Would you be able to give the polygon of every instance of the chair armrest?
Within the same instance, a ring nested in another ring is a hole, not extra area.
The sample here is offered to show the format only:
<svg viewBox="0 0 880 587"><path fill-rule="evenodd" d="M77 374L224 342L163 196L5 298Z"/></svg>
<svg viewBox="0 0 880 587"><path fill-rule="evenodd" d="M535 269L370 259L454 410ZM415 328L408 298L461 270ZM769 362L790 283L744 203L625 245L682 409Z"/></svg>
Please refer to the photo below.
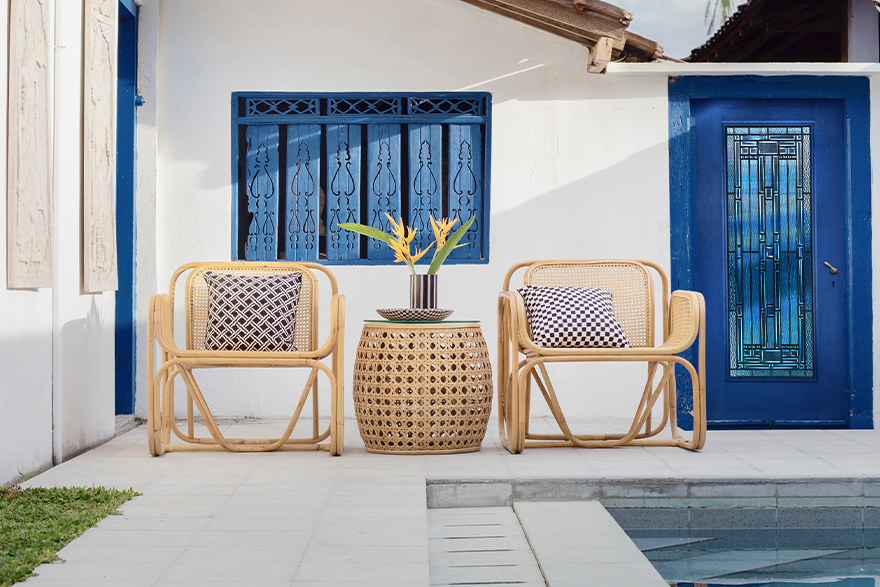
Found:
<svg viewBox="0 0 880 587"><path fill-rule="evenodd" d="M678 290L672 293L670 300L669 320L670 326L670 334L661 346L654 349L671 354L678 354L688 349L694 342L698 336L703 334L705 327L705 302L701 293L692 291Z"/></svg>
<svg viewBox="0 0 880 587"><path fill-rule="evenodd" d="M330 308L330 331L328 337L321 347L311 352L301 353L302 357L313 358L322 358L327 356L335 350L339 337L339 333L344 331L345 323L345 295L335 294L331 297Z"/></svg>
<svg viewBox="0 0 880 587"><path fill-rule="evenodd" d="M174 342L173 321L173 299L167 294L158 294L151 297L150 302L150 307L152 310L153 332L156 341L165 352L176 356L180 355L181 351Z"/></svg>
<svg viewBox="0 0 880 587"><path fill-rule="evenodd" d="M500 310L503 299L507 301L511 309L511 317L509 327L511 333L515 335L522 352L531 351L531 352L540 353L545 350L537 346L532 342L530 325L527 316L522 295L516 291L503 291L499 293L499 310Z"/></svg>

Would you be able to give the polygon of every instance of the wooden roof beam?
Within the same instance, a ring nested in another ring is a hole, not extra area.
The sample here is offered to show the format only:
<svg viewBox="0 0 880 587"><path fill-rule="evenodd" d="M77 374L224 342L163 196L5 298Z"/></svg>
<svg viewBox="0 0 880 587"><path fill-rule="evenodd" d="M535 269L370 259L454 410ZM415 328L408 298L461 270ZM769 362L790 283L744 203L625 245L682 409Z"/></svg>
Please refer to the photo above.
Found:
<svg viewBox="0 0 880 587"><path fill-rule="evenodd" d="M605 58L605 46L596 51L597 43L608 43L602 39L610 39L612 53L610 59L622 59L645 61L653 60L662 56L663 50L657 43L625 30L633 17L628 11L601 0L462 0L470 4L581 44L591 49L590 64L587 69L595 68L597 62L593 57L598 57L600 61Z"/></svg>

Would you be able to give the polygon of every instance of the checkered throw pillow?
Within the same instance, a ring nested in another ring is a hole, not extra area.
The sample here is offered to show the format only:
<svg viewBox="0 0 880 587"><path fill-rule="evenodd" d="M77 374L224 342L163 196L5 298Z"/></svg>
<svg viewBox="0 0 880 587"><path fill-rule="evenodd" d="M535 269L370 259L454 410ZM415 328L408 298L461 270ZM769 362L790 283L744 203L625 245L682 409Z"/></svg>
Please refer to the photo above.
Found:
<svg viewBox="0 0 880 587"><path fill-rule="evenodd" d="M610 292L594 288L526 286L517 291L522 295L532 333L532 340L537 346L549 348L583 347L626 348L630 346L621 326L614 316L612 305L612 296Z"/></svg>
<svg viewBox="0 0 880 587"><path fill-rule="evenodd" d="M296 314L302 280L302 273L279 275L248 275L205 272L204 276L209 290L208 311L208 321L205 339L205 349L210 350L241 351L295 351L293 344Z"/></svg>

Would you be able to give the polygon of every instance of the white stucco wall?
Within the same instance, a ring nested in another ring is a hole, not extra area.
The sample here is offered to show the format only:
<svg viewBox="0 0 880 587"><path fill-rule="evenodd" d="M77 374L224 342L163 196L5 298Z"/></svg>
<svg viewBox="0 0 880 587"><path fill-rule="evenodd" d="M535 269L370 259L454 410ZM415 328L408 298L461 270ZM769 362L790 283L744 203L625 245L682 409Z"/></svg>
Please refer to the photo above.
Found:
<svg viewBox="0 0 880 587"><path fill-rule="evenodd" d="M161 292L175 268L189 261L230 258L230 98L233 91L407 91L478 90L493 93L491 261L488 266L445 266L440 273L440 303L455 310L454 318L479 318L494 357L497 292L508 267L521 259L539 257L639 257L669 264L666 93L666 76L599 76L586 74L586 48L454 0L389 0L320 2L273 0L256 4L232 0L178 0L160 3L158 67L157 277ZM347 298L346 383L350 389L351 369L363 319L376 318L374 308L406 305L408 273L403 266L384 267L332 267ZM207 389L211 390L219 414L265 416L287 414L294 402L286 374L198 373ZM573 413L619 415L631 413L641 389L642 365L611 369L596 367L559 379L560 390ZM350 393L346 394L346 413L353 416ZM139 413L143 414L143 387L139 391ZM620 378L621 369L635 376Z"/></svg>
<svg viewBox="0 0 880 587"><path fill-rule="evenodd" d="M669 75L705 74L878 74L878 67L853 64L736 64L730 65L612 64L606 76L586 74L586 48L455 0L336 0L318 3L305 0L265 0L257 5L236 0L149 0L145 6L159 7L157 24L150 24L150 39L141 38L141 67L147 67L157 105L148 133L158 144L155 161L147 164L156 178L155 191L147 189L140 205L155 206L156 270L157 291L166 291L168 278L177 267L189 261L230 259L230 93L237 91L423 91L476 90L493 93L491 261L488 265L444 267L440 273L440 306L456 309L453 318L480 320L495 361L496 296L507 268L522 259L562 257L632 257L650 259L669 269L669 220L667 82ZM630 415L641 391L644 366L555 367L557 388L568 413L575 415ZM343 293L348 296L346 358L346 415L352 416L351 371L362 320L376 318L374 308L406 305L408 276L403 266L383 267L333 267ZM288 373L223 372L198 373L218 415L259 416L288 415L296 400ZM138 377L138 414L145 415L144 377ZM872 151L877 153L877 116L873 114ZM875 332L880 333L880 306L875 299ZM874 272L880 271L880 258L874 245ZM156 47L154 57L144 54L145 47ZM139 293L139 307L146 306L146 295ZM534 413L547 413L536 401Z"/></svg>
<svg viewBox="0 0 880 587"><path fill-rule="evenodd" d="M52 292L48 289L11 291L4 287L0 291L0 485L5 485L17 479L20 473L30 473L50 467L52 463ZM0 111L5 113L7 108L8 50L8 11L2 10L0 14L0 34L3 40L0 44L0 85ZM7 208L5 204L0 207L0 224L3 228L0 261L0 272L6 284L6 236ZM7 144L4 139L0 144L0 184L5 188L7 179L6 170ZM6 138L7 118L4 114L0 119L1 136Z"/></svg>
<svg viewBox="0 0 880 587"><path fill-rule="evenodd" d="M0 288L0 486L56 464L112 437L114 429L114 294L81 295L82 254L81 249L82 214L81 193L82 0L53 3L52 36L54 43L52 74L54 93L53 131L54 185L54 288L12 291ZM1 141L2 159L0 185L5 185L6 142ZM0 270L5 275L6 243L5 235L1 243ZM7 92L4 72L0 103L5 113ZM6 226L6 206L0 206L0 225ZM2 11L2 29L5 40L7 11ZM5 56L8 44L4 41L1 46ZM2 58L2 68L6 72L7 60ZM1 123L5 131L6 116Z"/></svg>

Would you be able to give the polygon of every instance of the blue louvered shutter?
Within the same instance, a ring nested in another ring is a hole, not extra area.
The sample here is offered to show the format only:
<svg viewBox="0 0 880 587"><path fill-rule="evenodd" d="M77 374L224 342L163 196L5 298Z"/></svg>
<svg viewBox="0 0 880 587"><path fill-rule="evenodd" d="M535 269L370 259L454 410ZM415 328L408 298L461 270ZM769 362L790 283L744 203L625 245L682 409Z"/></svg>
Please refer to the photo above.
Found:
<svg viewBox="0 0 880 587"><path fill-rule="evenodd" d="M437 221L443 216L442 211L442 170L443 166L442 125L412 124L409 127L409 225L418 230L414 243L416 250L422 250L434 241L429 218L433 216Z"/></svg>
<svg viewBox="0 0 880 587"><path fill-rule="evenodd" d="M320 156L321 136L321 127L317 125L287 125L287 179L286 210L287 218L286 259L290 261L314 261L318 260L319 214Z"/></svg>
<svg viewBox="0 0 880 587"><path fill-rule="evenodd" d="M449 189L449 218L460 218L457 228L474 216L476 219L459 243L464 245L456 249L450 254L450 259L480 259L482 254L481 245L482 222L481 213L483 208L482 153L483 144L480 125L459 125L449 124L449 162L448 167Z"/></svg>
<svg viewBox="0 0 880 587"><path fill-rule="evenodd" d="M234 258L258 261L287 260L325 262L329 264L389 264L395 255L385 244L338 228L344 222L364 223L389 233L393 230L386 214L414 228L418 232L411 246L414 252L427 248L434 241L429 218L476 219L461 246L450 255L450 262L479 263L488 262L488 187L491 97L484 93L334 93L326 94L269 92L257 93L244 92L233 94L233 214L232 248Z"/></svg>
<svg viewBox="0 0 880 587"><path fill-rule="evenodd" d="M360 258L359 234L339 228L338 224L347 222L360 223L361 144L361 127L357 125L337 125L329 124L327 128L327 210L327 260L332 261L355 261Z"/></svg>
<svg viewBox="0 0 880 587"><path fill-rule="evenodd" d="M386 213L399 222L401 214L400 177L401 157L400 125L386 124L372 124L368 127L368 143L367 164L368 172L367 201L368 225L390 233L394 228L387 219ZM375 239L369 239L368 252L368 259L393 259L394 253L383 243Z"/></svg>
<svg viewBox="0 0 880 587"><path fill-rule="evenodd" d="M251 261L260 261L275 260L277 256L279 160L278 154L279 140L278 126L248 126L246 131L247 147L246 151L245 172L248 220L248 234L244 257Z"/></svg>

